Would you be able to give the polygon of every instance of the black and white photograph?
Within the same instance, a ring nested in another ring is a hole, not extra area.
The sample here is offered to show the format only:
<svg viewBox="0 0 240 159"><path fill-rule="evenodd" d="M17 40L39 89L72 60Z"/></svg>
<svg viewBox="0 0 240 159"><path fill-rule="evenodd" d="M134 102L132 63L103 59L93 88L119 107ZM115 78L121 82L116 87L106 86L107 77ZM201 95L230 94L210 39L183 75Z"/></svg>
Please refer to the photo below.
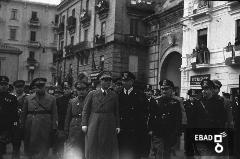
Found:
<svg viewBox="0 0 240 159"><path fill-rule="evenodd" d="M0 159L240 159L240 1L208 0L0 0Z"/></svg>

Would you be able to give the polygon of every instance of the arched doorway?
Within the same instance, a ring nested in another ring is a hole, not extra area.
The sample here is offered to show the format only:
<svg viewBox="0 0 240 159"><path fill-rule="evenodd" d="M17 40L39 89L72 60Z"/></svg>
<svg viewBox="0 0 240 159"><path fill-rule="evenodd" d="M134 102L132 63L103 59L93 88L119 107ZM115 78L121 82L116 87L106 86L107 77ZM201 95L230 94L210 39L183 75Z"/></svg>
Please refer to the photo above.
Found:
<svg viewBox="0 0 240 159"><path fill-rule="evenodd" d="M163 60L162 64L160 68L161 68L160 75L160 80L167 79L172 80L176 88L176 90L179 96L181 85L181 74L180 70L182 62L181 55L180 53L174 51L174 52L169 53Z"/></svg>

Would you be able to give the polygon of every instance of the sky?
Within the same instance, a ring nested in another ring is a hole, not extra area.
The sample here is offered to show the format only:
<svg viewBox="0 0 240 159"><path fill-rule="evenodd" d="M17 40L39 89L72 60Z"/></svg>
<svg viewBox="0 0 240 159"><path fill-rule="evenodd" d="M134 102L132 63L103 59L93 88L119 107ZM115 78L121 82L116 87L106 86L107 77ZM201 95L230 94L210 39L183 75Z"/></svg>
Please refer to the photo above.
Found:
<svg viewBox="0 0 240 159"><path fill-rule="evenodd" d="M56 4L56 5L60 4L60 1L62 0L27 0L29 1L40 2L52 4Z"/></svg>

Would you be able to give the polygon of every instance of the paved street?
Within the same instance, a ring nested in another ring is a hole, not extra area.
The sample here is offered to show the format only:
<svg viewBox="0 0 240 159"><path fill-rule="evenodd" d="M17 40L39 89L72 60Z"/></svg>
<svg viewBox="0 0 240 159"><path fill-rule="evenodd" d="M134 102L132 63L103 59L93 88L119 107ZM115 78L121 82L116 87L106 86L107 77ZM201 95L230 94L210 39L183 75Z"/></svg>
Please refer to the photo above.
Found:
<svg viewBox="0 0 240 159"><path fill-rule="evenodd" d="M173 155L171 159L184 159L184 153L183 155L184 150L183 152L184 146L184 140L182 135L181 139L180 146L179 150L176 151L176 155ZM10 143L7 147L7 153L4 157L4 159L11 159L11 157L12 147ZM21 150L21 158L19 159L26 159L26 157L24 155L23 151L24 147L23 149L23 145L22 143ZM49 155L50 154L48 158L49 159L54 159L56 158L52 156L50 151ZM155 159L153 158L143 158L146 159Z"/></svg>

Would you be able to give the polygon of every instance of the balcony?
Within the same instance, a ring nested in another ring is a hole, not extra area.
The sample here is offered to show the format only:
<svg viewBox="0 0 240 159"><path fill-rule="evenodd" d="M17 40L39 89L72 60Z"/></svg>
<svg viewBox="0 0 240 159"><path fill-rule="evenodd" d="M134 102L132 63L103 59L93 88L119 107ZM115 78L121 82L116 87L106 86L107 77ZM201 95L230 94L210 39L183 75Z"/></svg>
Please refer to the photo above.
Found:
<svg viewBox="0 0 240 159"><path fill-rule="evenodd" d="M192 16L193 20L195 20L205 16L209 16L209 14L211 9L211 5L210 1L200 0L199 0L193 4L193 8L191 18Z"/></svg>
<svg viewBox="0 0 240 159"><path fill-rule="evenodd" d="M100 21L101 20L107 17L108 16L109 6L109 2L106 0L98 0L98 1L95 7L96 12L99 16Z"/></svg>
<svg viewBox="0 0 240 159"><path fill-rule="evenodd" d="M236 40L235 45L231 45L230 41L228 44L229 45L224 48L224 52L225 64L229 66L233 66L240 65L240 43L239 45L238 40Z"/></svg>
<svg viewBox="0 0 240 159"><path fill-rule="evenodd" d="M155 2L152 0L128 0L127 3L127 8L128 14L133 15L146 16L154 13Z"/></svg>
<svg viewBox="0 0 240 159"><path fill-rule="evenodd" d="M95 38L95 43L97 46L102 45L106 44L105 43L105 35L96 35Z"/></svg>
<svg viewBox="0 0 240 159"><path fill-rule="evenodd" d="M65 53L66 51L65 57L68 57L66 58L71 57L74 55L73 50L73 45L71 44L66 46L65 47Z"/></svg>
<svg viewBox="0 0 240 159"><path fill-rule="evenodd" d="M37 17L35 18L31 18L29 21L29 26L32 27L36 27L34 28L40 27L40 23L38 18Z"/></svg>
<svg viewBox="0 0 240 159"><path fill-rule="evenodd" d="M57 22L56 24L53 20L51 23L51 28L55 31L57 32L58 28Z"/></svg>
<svg viewBox="0 0 240 159"><path fill-rule="evenodd" d="M39 63L37 60L31 57L28 57L27 59L27 63L26 67L30 70L34 70L38 67Z"/></svg>
<svg viewBox="0 0 240 159"><path fill-rule="evenodd" d="M62 21L59 25L57 30L58 34L64 34L64 29L65 25Z"/></svg>
<svg viewBox="0 0 240 159"><path fill-rule="evenodd" d="M147 42L145 37L137 35L125 35L124 40L125 43L132 45L139 45L143 46L147 45Z"/></svg>
<svg viewBox="0 0 240 159"><path fill-rule="evenodd" d="M72 51L73 49L73 53L78 53L84 50L86 50L90 48L90 42L86 41L82 41L84 42L81 42L73 46Z"/></svg>
<svg viewBox="0 0 240 159"><path fill-rule="evenodd" d="M28 43L28 47L31 48L40 48L41 46L41 44L37 41L31 41L31 39Z"/></svg>
<svg viewBox="0 0 240 159"><path fill-rule="evenodd" d="M203 47L201 47L194 49L193 48L193 52L191 56L190 62L192 66L193 71L194 70L206 68L209 68L210 64L210 53L207 47L201 46Z"/></svg>
<svg viewBox="0 0 240 159"><path fill-rule="evenodd" d="M74 33L76 28L76 18L72 16L70 16L67 20L67 29L70 33Z"/></svg>
<svg viewBox="0 0 240 159"><path fill-rule="evenodd" d="M89 11L83 10L81 13L80 18L80 22L81 22L83 27L88 27L90 24L91 16L91 12Z"/></svg>

